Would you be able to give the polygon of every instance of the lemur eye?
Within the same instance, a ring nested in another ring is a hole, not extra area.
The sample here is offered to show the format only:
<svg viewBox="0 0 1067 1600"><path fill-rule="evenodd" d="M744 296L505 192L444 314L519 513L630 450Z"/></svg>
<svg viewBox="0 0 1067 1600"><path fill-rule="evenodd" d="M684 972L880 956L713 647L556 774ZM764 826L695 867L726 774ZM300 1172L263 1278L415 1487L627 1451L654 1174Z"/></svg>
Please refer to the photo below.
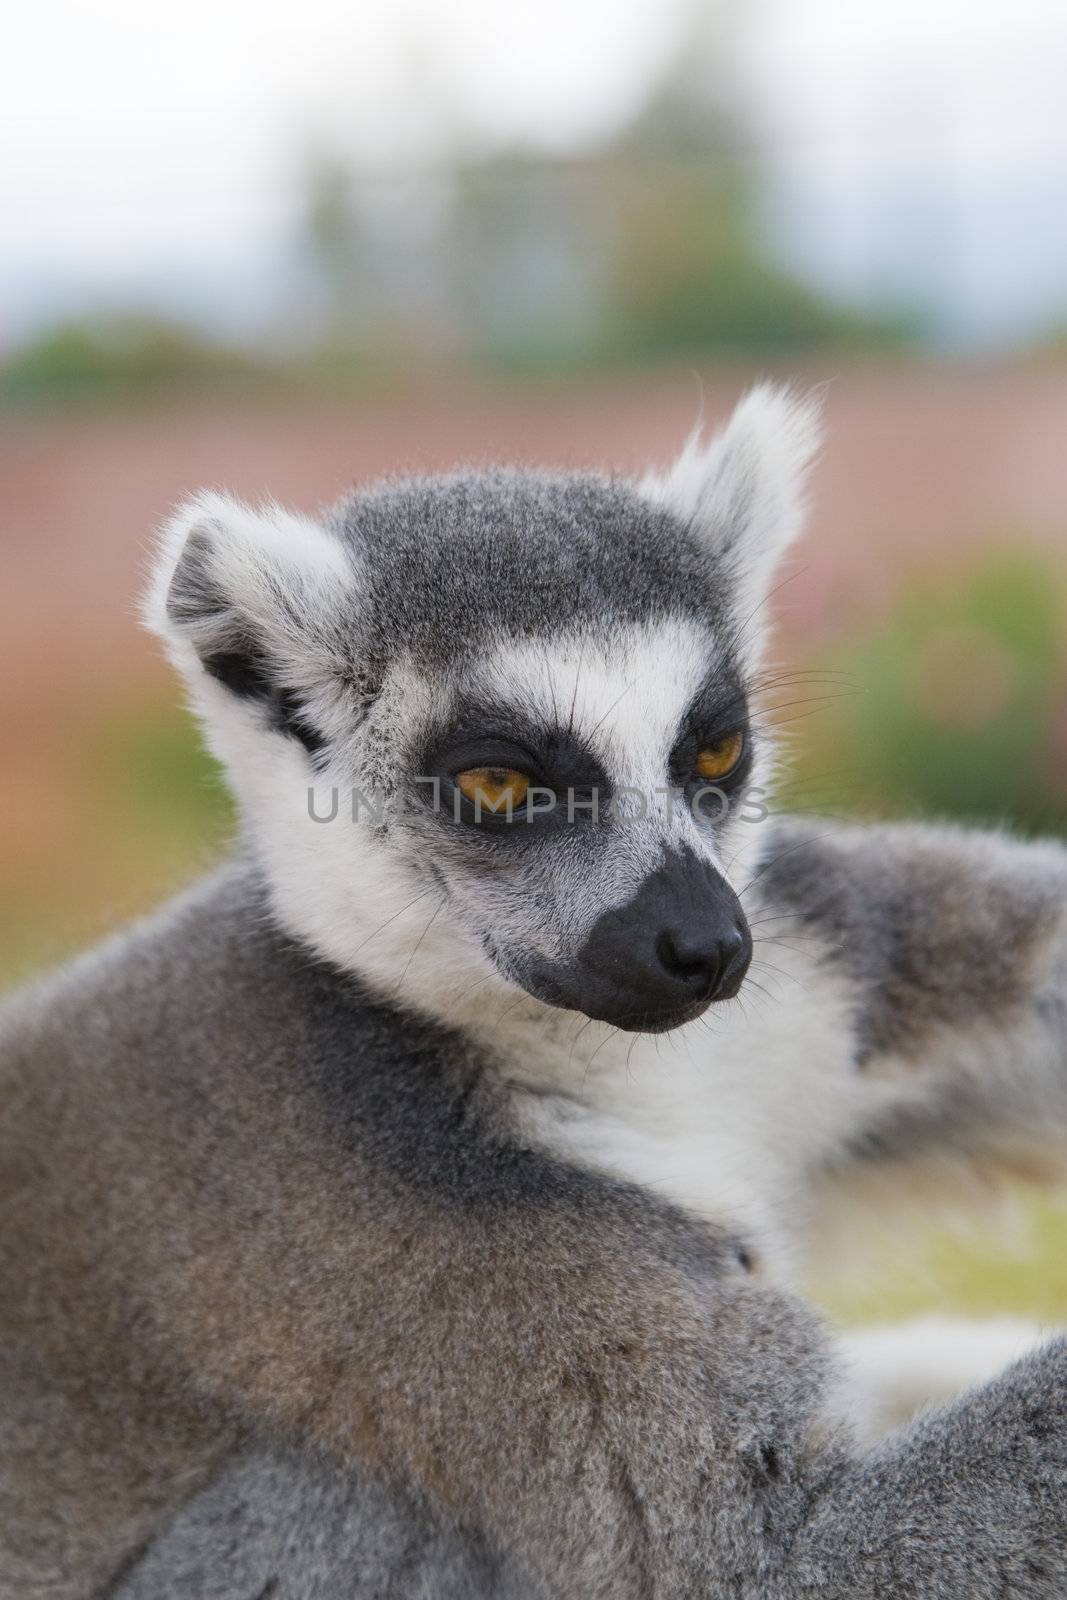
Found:
<svg viewBox="0 0 1067 1600"><path fill-rule="evenodd" d="M743 731L737 730L702 748L698 753L695 765L696 773L704 780L713 782L729 775L737 766L744 750L745 736Z"/></svg>
<svg viewBox="0 0 1067 1600"><path fill-rule="evenodd" d="M482 767L460 771L455 778L456 785L467 799L492 813L507 812L520 806L525 799L529 788L529 779L517 769L492 767Z"/></svg>

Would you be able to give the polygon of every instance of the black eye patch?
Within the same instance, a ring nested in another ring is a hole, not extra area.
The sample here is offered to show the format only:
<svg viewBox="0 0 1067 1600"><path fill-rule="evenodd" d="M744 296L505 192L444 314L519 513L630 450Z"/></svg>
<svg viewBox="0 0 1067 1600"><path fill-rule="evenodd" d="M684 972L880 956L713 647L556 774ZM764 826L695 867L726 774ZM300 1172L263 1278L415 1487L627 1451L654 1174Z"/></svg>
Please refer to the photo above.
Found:
<svg viewBox="0 0 1067 1600"><path fill-rule="evenodd" d="M610 798L607 776L597 760L569 728L534 726L520 715L502 709L497 713L483 705L475 713L461 714L450 732L427 744L417 761L416 786L423 790L423 802L435 800L431 779L439 782L439 808L448 819L475 822L494 831L511 827L515 818L523 824L522 832L568 818L568 799L572 798L580 820L591 814L586 804L595 796L600 807ZM514 816L478 809L456 790L456 775L481 769L513 770L527 777L532 790L550 791L557 799L554 807L538 805L538 796L533 795L529 812L525 806L515 809Z"/></svg>
<svg viewBox="0 0 1067 1600"><path fill-rule="evenodd" d="M741 786L751 768L753 752L753 739L749 718L748 696L739 680L718 670L698 691L683 718L670 757L671 782L679 787L705 782L696 775L697 760L701 750L714 746L731 734L740 731L745 737L743 752L735 768L721 780L721 788L731 790Z"/></svg>
<svg viewBox="0 0 1067 1600"><path fill-rule="evenodd" d="M719 667L713 672L697 690L681 721L679 736L721 734L746 725L749 718L748 694L745 687L735 672Z"/></svg>

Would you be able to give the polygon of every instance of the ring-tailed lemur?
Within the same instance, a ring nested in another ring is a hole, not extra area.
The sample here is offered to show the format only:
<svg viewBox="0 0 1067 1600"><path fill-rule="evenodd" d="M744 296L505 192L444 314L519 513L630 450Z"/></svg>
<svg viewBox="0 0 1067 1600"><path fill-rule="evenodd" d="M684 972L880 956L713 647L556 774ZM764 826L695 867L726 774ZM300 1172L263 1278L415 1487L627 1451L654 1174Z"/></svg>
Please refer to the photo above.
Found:
<svg viewBox="0 0 1067 1600"><path fill-rule="evenodd" d="M762 388L709 445L694 439L672 471L632 483L586 474L489 471L382 484L316 521L205 494L171 522L149 606L240 800L243 845L234 861L154 917L7 1005L1 1022L0 1587L4 1600L533 1597L633 1600L1062 1596L1067 1590L1067 1344L1059 1340L880 1440L877 1406L908 1405L917 1348L851 1361L792 1287L796 1263L856 1201L973 1171L1062 1169L1067 1139L1067 858L1061 848L949 831L760 819L752 788L770 781L770 738L759 712L764 603L775 561L801 523L801 480L817 431L809 406ZM918 1382L919 1399L995 1367L983 1346Z"/></svg>

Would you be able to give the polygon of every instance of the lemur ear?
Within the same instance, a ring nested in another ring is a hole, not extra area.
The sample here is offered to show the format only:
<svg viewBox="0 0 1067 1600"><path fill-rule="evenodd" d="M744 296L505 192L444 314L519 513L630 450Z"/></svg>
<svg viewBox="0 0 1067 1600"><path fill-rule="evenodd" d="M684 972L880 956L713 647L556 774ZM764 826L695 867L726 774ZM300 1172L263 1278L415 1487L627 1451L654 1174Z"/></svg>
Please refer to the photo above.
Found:
<svg viewBox="0 0 1067 1600"><path fill-rule="evenodd" d="M666 505L702 538L724 568L742 606L756 606L767 592L776 561L802 528L805 510L804 479L821 439L821 408L816 398L799 396L786 388L763 383L746 394L723 429L708 440L698 425L675 463L665 474L650 474L640 485L646 494Z"/></svg>
<svg viewBox="0 0 1067 1600"><path fill-rule="evenodd" d="M351 554L325 526L272 505L255 510L221 493L205 492L182 504L166 527L144 609L146 624L162 638L208 717L219 693L242 705L270 727L299 740L314 754L351 715L357 575Z"/></svg>

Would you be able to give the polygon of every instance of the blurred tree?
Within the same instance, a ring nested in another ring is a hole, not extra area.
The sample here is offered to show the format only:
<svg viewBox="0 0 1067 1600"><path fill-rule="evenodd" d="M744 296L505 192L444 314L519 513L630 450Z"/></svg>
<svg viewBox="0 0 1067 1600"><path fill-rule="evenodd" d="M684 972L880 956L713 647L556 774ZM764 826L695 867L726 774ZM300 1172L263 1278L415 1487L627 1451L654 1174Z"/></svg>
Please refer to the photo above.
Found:
<svg viewBox="0 0 1067 1600"><path fill-rule="evenodd" d="M303 231L308 251L331 301L334 315L343 315L349 311L354 286L359 280L358 223L355 210L353 175L349 167L336 156L318 154L309 160L304 180L305 188Z"/></svg>
<svg viewBox="0 0 1067 1600"><path fill-rule="evenodd" d="M612 329L626 353L656 355L692 350L712 350L743 354L784 352L832 344L901 342L909 328L899 316L873 319L833 303L775 263L760 229L759 196L763 179L755 141L731 87L730 34L696 16L693 32L634 120L607 153L608 176L616 197L616 227L609 292Z"/></svg>
<svg viewBox="0 0 1067 1600"><path fill-rule="evenodd" d="M315 340L329 350L334 359L347 360L370 339L369 321L376 288L370 262L371 252L360 214L356 181L351 165L337 154L318 151L308 156L302 176L303 201L298 227L300 249L310 271L315 305L305 308L301 321Z"/></svg>
<svg viewBox="0 0 1067 1600"><path fill-rule="evenodd" d="M356 177L339 158L318 158L308 166L304 222L306 246L326 313L327 341L343 346L358 327L383 356L410 362L440 352L526 367L549 368L708 351L763 355L833 345L875 346L905 341L912 329L903 317L872 318L831 303L774 262L762 235L759 216L760 166L731 88L729 21L721 11L697 14L674 63L652 88L639 114L596 150L555 159L528 148L460 156L444 148L439 166L413 188L410 174L392 176L387 187L395 203L383 205L383 175Z"/></svg>

